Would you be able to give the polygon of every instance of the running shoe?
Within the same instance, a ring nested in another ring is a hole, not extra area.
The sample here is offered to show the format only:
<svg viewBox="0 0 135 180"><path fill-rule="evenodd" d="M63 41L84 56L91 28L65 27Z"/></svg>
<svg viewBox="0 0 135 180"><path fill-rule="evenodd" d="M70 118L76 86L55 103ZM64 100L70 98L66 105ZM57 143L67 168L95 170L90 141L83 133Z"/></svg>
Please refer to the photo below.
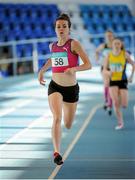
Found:
<svg viewBox="0 0 135 180"><path fill-rule="evenodd" d="M104 110L107 110L107 106L108 107L105 103L103 107Z"/></svg>
<svg viewBox="0 0 135 180"><path fill-rule="evenodd" d="M63 164L62 157L59 153L55 152L54 155L54 163L56 163L58 165L62 165Z"/></svg>
<svg viewBox="0 0 135 180"><path fill-rule="evenodd" d="M108 111L108 115L111 116L112 114L112 108L110 107L107 108Z"/></svg>
<svg viewBox="0 0 135 180"><path fill-rule="evenodd" d="M122 124L118 125L115 127L115 130L119 130L123 129L124 125Z"/></svg>

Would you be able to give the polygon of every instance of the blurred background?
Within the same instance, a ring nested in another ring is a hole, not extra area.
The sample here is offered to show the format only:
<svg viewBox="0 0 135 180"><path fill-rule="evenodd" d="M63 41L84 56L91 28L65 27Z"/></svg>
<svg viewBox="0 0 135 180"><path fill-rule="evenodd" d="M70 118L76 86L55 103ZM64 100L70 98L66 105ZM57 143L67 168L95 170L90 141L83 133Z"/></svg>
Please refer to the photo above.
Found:
<svg viewBox="0 0 135 180"><path fill-rule="evenodd" d="M51 136L52 116L48 104L47 87L51 77L51 71L48 71L45 76L47 81L45 87L39 85L37 74L39 70L50 56L49 47L50 42L55 41L56 37L54 29L54 22L61 12L68 13L72 21L71 37L79 40L89 56L93 66L91 71L77 72L77 76L80 86L80 98L74 123L70 132L64 128L64 124L62 121L62 145L61 152L67 156L67 150L79 131L83 126L88 118L93 121L88 126L64 164L61 171L56 178L64 179L97 178L108 179L119 178L124 179L135 178L135 83L135 76L132 84L129 84L129 107L124 111L125 129L117 133L114 129L117 122L114 111L110 117L103 109L103 83L100 71L100 66L95 63L95 48L104 41L105 31L109 29L114 32L114 35L120 37L123 41L126 49L130 54L133 60L135 55L135 0L0 0L0 179L47 179L52 173L55 168L52 157L53 151ZM127 71L131 71L129 66Z"/></svg>
<svg viewBox="0 0 135 180"><path fill-rule="evenodd" d="M52 0L39 0L38 2L35 0L28 1L28 0L19 1L11 0L6 0L4 1L0 1L0 78L37 72L42 66L45 62L49 56L49 48L48 46L50 42L55 40L56 37L54 29L54 22L56 18L61 12L65 12L69 14L71 18L72 24L71 35L75 38L82 42L82 44L93 62L94 64L95 58L95 49L98 45L104 41L104 34L107 29L112 30L116 36L120 36L123 40L125 44L126 50L130 51L133 57L135 53L135 0L105 0L107 1L99 0L92 1L90 0L63 0L65 1L59 0L58 1Z"/></svg>

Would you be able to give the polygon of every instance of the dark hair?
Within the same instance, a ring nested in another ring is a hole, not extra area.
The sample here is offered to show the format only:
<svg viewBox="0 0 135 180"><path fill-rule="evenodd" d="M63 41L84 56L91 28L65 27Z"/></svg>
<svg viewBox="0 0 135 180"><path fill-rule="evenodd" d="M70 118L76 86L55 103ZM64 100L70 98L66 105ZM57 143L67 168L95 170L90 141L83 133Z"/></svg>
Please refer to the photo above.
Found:
<svg viewBox="0 0 135 180"><path fill-rule="evenodd" d="M68 27L70 28L71 27L71 23L70 19L68 15L64 13L63 13L56 19L55 24L56 27L56 22L59 20L64 20L68 21Z"/></svg>

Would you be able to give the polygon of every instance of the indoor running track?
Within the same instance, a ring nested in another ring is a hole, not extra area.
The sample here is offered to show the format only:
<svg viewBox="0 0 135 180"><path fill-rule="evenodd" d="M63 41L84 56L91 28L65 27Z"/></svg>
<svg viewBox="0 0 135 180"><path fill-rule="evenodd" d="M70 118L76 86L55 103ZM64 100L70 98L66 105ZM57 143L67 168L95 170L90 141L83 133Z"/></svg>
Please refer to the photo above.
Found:
<svg viewBox="0 0 135 180"><path fill-rule="evenodd" d="M110 118L108 115L102 108L103 100L102 93L103 89L100 74L95 77L96 69L95 69L90 72L78 73L78 78L80 86L80 99L74 123L72 129L70 130L65 129L62 122L63 131L61 152L65 161L63 166L56 166L53 162L52 158L53 150L51 139L51 132L52 116L48 107L47 94L47 87L50 80L50 77L48 73L46 87L40 86L35 75L28 75L0 80L0 179L55 179L107 179L135 179L135 121L134 117L135 113L135 97L134 93L135 89L135 83L129 86L129 97L130 99L128 109L124 110L125 126L123 130L117 131L114 128L116 124L116 120L114 113Z"/></svg>

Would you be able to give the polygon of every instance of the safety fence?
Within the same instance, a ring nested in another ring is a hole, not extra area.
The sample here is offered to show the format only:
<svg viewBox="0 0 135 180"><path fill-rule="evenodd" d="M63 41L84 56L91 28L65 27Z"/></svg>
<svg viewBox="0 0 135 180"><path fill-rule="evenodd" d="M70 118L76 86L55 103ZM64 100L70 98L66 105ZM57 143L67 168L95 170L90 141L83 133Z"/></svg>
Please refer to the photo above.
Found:
<svg viewBox="0 0 135 180"><path fill-rule="evenodd" d="M13 41L2 43L0 43L0 53L2 54L0 58L0 69L1 77L12 75L16 75L28 73L36 73L42 67L46 60L50 57L49 50L49 44L54 41L56 41L56 37L51 37L53 38L33 39L29 40ZM104 34L92 34L92 35L80 37L82 36L80 35L77 36L80 41L82 41L83 46L84 45L86 50L91 59L94 59L95 55L95 50L99 43L100 42L102 43L104 40ZM123 39L126 49L127 50L132 54L133 59L134 59L135 51L135 32L126 32L122 33L114 34L122 39ZM87 40L87 43L89 42L89 44L85 44L84 44L84 40Z"/></svg>

